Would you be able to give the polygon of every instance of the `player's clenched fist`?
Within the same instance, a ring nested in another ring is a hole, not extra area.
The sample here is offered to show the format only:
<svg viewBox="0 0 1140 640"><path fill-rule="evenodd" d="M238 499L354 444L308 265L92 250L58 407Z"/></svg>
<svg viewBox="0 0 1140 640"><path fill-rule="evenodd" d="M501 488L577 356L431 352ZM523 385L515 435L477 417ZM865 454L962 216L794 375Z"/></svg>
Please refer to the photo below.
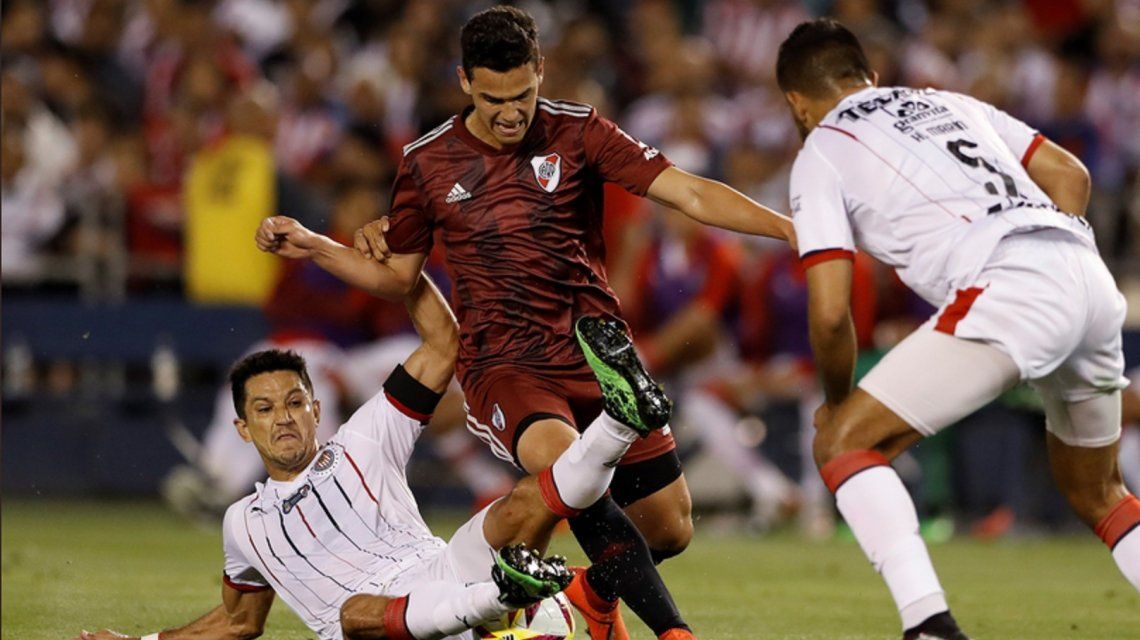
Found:
<svg viewBox="0 0 1140 640"><path fill-rule="evenodd" d="M285 216L275 216L264 219L261 223L255 235L255 240L259 249L268 252L287 258L294 259L309 258L322 237L305 227L296 220Z"/></svg>
<svg viewBox="0 0 1140 640"><path fill-rule="evenodd" d="M354 246L357 251L367 258L374 259L380 262L386 262L392 253L387 244L384 234L390 229L389 218L385 216L366 225L354 233Z"/></svg>

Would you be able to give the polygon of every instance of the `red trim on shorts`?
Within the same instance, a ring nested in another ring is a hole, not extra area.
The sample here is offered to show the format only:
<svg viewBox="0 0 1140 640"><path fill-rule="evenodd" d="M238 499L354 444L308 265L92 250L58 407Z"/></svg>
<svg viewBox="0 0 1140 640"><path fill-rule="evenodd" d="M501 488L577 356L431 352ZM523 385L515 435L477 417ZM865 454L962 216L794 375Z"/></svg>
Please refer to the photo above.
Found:
<svg viewBox="0 0 1140 640"><path fill-rule="evenodd" d="M562 499L558 491L553 475L553 467L548 467L539 473L537 477L541 495L545 504L550 511L556 515L563 518L571 518L576 516L582 511L566 504Z"/></svg>
<svg viewBox="0 0 1140 640"><path fill-rule="evenodd" d="M385 390L385 396L394 407L406 416L422 423L426 423L430 421L432 414L427 414L415 411L401 402L390 393Z"/></svg>
<svg viewBox="0 0 1140 640"><path fill-rule="evenodd" d="M1116 504L1095 528L1095 532L1112 551L1123 537L1140 526L1140 499L1130 494Z"/></svg>
<svg viewBox="0 0 1140 640"><path fill-rule="evenodd" d="M813 251L808 253L801 257L802 268L807 269L822 263L838 259L854 261L854 252L850 250L836 248L834 249L826 249Z"/></svg>
<svg viewBox="0 0 1140 640"><path fill-rule="evenodd" d="M406 620L406 612L408 605L408 595L389 600L385 608L383 618L383 624L386 637L390 640L416 640L408 628Z"/></svg>
<svg viewBox="0 0 1140 640"><path fill-rule="evenodd" d="M877 466L889 466L889 460L880 453L870 450L856 450L840 455L823 466L821 470L821 475L829 490L834 494L848 479L861 472Z"/></svg>
<svg viewBox="0 0 1140 640"><path fill-rule="evenodd" d="M1031 143L1023 155L1021 162L1023 167L1027 168L1030 161L1040 145L1046 140L1045 136L1040 133L1036 134Z"/></svg>
<svg viewBox="0 0 1140 640"><path fill-rule="evenodd" d="M248 593L264 591L270 589L270 587L266 585L255 585L243 584L235 582L227 575L223 571L223 583L227 586L237 591L244 593Z"/></svg>
<svg viewBox="0 0 1140 640"><path fill-rule="evenodd" d="M967 314L977 298L985 289L977 287L958 290L955 300L945 309L938 319L934 329L953 336L957 325Z"/></svg>

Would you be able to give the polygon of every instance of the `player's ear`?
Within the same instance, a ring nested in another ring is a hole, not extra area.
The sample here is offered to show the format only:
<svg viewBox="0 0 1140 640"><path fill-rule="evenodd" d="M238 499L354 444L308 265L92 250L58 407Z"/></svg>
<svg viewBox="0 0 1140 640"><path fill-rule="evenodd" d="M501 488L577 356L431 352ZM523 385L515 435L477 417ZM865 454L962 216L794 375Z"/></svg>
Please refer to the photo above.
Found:
<svg viewBox="0 0 1140 640"><path fill-rule="evenodd" d="M457 65L456 72L463 92L468 95L472 94L470 79L462 65Z"/></svg>
<svg viewBox="0 0 1140 640"><path fill-rule="evenodd" d="M879 86L880 77L877 71L872 71L872 75L871 82L872 86L877 87Z"/></svg>
<svg viewBox="0 0 1140 640"><path fill-rule="evenodd" d="M539 56L539 57L536 63L536 73L539 85L541 85L543 81L544 75L544 63L545 59L544 56Z"/></svg>
<svg viewBox="0 0 1140 640"><path fill-rule="evenodd" d="M314 417L316 424L320 425L321 406L320 401L314 398L312 402L313 406Z"/></svg>
<svg viewBox="0 0 1140 640"><path fill-rule="evenodd" d="M247 443L252 441L252 438L249 432L248 426L245 420L241 418L235 418L233 423L240 437Z"/></svg>

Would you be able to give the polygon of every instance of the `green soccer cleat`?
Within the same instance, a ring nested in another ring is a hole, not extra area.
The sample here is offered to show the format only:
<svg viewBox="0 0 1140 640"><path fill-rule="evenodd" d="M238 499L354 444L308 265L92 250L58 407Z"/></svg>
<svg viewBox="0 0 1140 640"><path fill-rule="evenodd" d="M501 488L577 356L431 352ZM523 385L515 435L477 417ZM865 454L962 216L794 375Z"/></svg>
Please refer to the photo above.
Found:
<svg viewBox="0 0 1140 640"><path fill-rule="evenodd" d="M638 432L643 437L666 426L671 416L672 402L665 394L661 386L652 379L637 355L631 339L616 321L587 316L579 318L575 327L577 339L601 387L605 412Z"/></svg>
<svg viewBox="0 0 1140 640"><path fill-rule="evenodd" d="M522 608L552 596L564 590L572 581L573 575L567 568L563 557L555 556L545 559L521 543L502 548L495 556L495 565L492 569L492 579L499 588L501 602L515 608Z"/></svg>

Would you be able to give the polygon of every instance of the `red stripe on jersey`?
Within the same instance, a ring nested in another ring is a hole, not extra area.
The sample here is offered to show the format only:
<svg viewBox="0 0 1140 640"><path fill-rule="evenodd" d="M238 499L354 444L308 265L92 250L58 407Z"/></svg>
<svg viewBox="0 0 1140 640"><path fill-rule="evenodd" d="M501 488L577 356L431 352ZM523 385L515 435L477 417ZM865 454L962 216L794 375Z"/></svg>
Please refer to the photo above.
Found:
<svg viewBox="0 0 1140 640"><path fill-rule="evenodd" d="M390 403L399 411L411 419L424 423L429 422L433 414L426 414L418 412L408 407L397 399L390 393L386 391L385 394Z"/></svg>
<svg viewBox="0 0 1140 640"><path fill-rule="evenodd" d="M889 465L887 458L878 452L870 450L858 450L843 454L824 465L821 470L821 475L829 490L834 493L840 488L842 484L855 475L870 468Z"/></svg>
<svg viewBox="0 0 1140 640"><path fill-rule="evenodd" d="M806 254L801 258L803 268L807 269L822 263L839 259L854 261L854 252L849 250L841 249L828 249L813 251Z"/></svg>
<svg viewBox="0 0 1140 640"><path fill-rule="evenodd" d="M965 317L977 298L985 289L977 287L958 290L955 300L948 306L939 317L935 326L935 330L951 335L954 335L958 323Z"/></svg>
<svg viewBox="0 0 1140 640"><path fill-rule="evenodd" d="M348 451L345 448L344 452L347 459L357 474L362 483L362 484L365 489L367 494L374 503L378 504L378 501L370 489L361 471Z"/></svg>
<svg viewBox="0 0 1140 640"><path fill-rule="evenodd" d="M576 509L566 504L562 499L558 491L553 475L553 468L549 467L538 474L538 482L542 498L548 509L553 513L563 518L569 518L577 516L580 512L580 509Z"/></svg>
<svg viewBox="0 0 1140 640"><path fill-rule="evenodd" d="M312 537L316 539L316 535L304 514L302 509L298 505L296 508L302 519L302 520L308 529Z"/></svg>
<svg viewBox="0 0 1140 640"><path fill-rule="evenodd" d="M223 571L223 581L226 586L243 593L247 593L263 591L270 589L269 585L255 585L243 584L235 582L226 574Z"/></svg>
<svg viewBox="0 0 1140 640"><path fill-rule="evenodd" d="M1028 164L1040 145L1047 139L1042 134L1038 133L1033 139L1031 143L1025 152L1021 160L1022 167L1028 168Z"/></svg>
<svg viewBox="0 0 1140 640"><path fill-rule="evenodd" d="M392 640L416 640L408 628L406 620L406 612L408 605L408 595L388 601L383 614L383 624L386 637Z"/></svg>
<svg viewBox="0 0 1140 640"><path fill-rule="evenodd" d="M835 131L847 136L854 140L859 141L859 139L852 133L843 129L830 125L821 124L819 127Z"/></svg>
<svg viewBox="0 0 1140 640"><path fill-rule="evenodd" d="M1105 543L1110 549L1114 549L1121 539L1130 532L1140 526L1140 499L1130 495L1122 499L1100 522L1095 528L1095 532Z"/></svg>

